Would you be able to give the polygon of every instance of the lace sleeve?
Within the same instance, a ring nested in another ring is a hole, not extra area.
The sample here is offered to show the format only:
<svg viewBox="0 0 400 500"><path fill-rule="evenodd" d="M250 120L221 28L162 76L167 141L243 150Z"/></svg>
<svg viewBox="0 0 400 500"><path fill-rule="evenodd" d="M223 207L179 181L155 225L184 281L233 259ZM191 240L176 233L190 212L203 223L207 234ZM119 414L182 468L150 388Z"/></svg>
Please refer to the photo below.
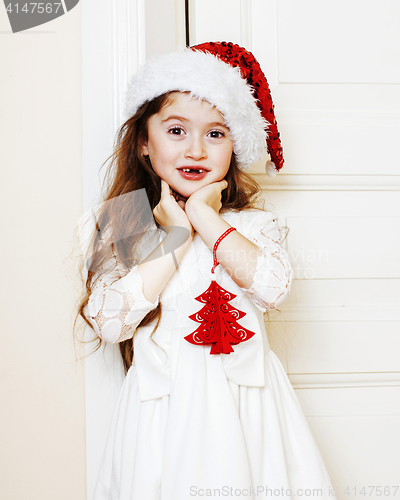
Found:
<svg viewBox="0 0 400 500"><path fill-rule="evenodd" d="M92 321L95 332L102 340L112 343L122 342L132 337L135 330L145 316L158 305L159 297L153 304L144 297L142 289L143 283L140 273L135 265L124 277L122 267L118 264L114 253L114 259L109 260L104 268L101 277L97 280L85 312Z"/></svg>
<svg viewBox="0 0 400 500"><path fill-rule="evenodd" d="M288 230L287 226L279 227L277 219L274 215L269 212L262 212L259 214L255 214L253 219L248 226L246 237L251 241L255 243L259 248L255 272L252 285L249 289L242 289L247 293L254 304L263 312L277 308L283 304L289 294L293 278L293 272L288 255L281 245L286 237Z"/></svg>

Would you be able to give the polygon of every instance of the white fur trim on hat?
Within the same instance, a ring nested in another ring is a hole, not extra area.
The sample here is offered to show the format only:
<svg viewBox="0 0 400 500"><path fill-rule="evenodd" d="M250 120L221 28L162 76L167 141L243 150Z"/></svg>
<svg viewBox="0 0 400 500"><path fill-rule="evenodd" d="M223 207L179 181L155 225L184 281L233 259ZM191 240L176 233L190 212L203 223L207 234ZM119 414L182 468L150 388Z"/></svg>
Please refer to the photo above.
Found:
<svg viewBox="0 0 400 500"><path fill-rule="evenodd" d="M265 169L268 176L271 177L275 177L277 173L277 171L274 164L271 160L268 160L266 163Z"/></svg>
<svg viewBox="0 0 400 500"><path fill-rule="evenodd" d="M124 101L124 120L128 119L136 113L141 106L159 96L171 91L191 92L190 94L208 102L215 106L223 116L228 127L234 144L234 150L239 168L246 170L261 158L267 148L267 136L266 129L268 124L262 115L252 94L251 87L241 75L239 69L233 67L211 54L188 49L181 50L150 60L134 75L129 84Z"/></svg>

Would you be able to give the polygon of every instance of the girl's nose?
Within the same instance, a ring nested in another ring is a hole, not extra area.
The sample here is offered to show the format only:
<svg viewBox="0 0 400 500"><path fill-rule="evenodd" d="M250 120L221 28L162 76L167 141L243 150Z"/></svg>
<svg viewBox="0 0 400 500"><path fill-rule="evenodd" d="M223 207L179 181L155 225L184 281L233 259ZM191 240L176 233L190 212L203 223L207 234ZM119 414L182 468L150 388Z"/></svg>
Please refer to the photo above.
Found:
<svg viewBox="0 0 400 500"><path fill-rule="evenodd" d="M186 158L191 158L197 160L203 159L207 157L207 153L204 141L201 137L196 136L192 136L188 141L186 150L185 155Z"/></svg>

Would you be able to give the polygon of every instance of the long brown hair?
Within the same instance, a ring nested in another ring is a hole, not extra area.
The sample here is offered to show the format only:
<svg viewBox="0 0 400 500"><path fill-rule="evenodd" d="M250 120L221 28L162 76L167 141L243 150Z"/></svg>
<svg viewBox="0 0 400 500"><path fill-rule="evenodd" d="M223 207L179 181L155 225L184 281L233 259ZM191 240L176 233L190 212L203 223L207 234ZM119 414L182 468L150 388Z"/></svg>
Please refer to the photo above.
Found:
<svg viewBox="0 0 400 500"><path fill-rule="evenodd" d="M141 189L145 190L151 209L154 210L161 197L161 180L153 170L149 159L144 157L141 150L143 142L147 141L147 124L150 117L157 113L167 104L171 93L167 93L147 103L133 116L124 123L118 131L114 153L107 160L111 159L105 178L103 189L104 195L102 207L98 215L97 224L89 243L91 257L84 291L78 309L77 318L79 314L89 326L94 329L90 318L84 313L96 282L101 276L101 270L104 264L115 255L118 261L128 273L131 268L138 264L138 244L145 231L154 225L154 220L148 218L140 204L124 203L115 203L121 196ZM260 187L252 177L238 168L233 154L229 170L225 177L229 185L222 193L221 201L222 205L221 211L229 209L234 210L257 208ZM132 364L133 356L133 338L118 343L126 372ZM156 319L157 321L152 335L158 326L161 318L161 302L145 316L138 327L146 325ZM101 337L95 337L98 342L95 351L99 348L102 342ZM100 226L102 229L101 234L104 239L100 239ZM130 235L121 238L121 234Z"/></svg>

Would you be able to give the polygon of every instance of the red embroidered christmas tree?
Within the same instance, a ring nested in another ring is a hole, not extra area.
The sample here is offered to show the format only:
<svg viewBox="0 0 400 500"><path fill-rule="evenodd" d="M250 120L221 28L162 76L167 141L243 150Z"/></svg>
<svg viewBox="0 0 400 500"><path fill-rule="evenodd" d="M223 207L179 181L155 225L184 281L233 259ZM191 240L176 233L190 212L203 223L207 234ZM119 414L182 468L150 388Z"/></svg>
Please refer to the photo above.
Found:
<svg viewBox="0 0 400 500"><path fill-rule="evenodd" d="M235 308L228 302L235 298L236 295L224 289L214 279L207 290L196 298L199 302L206 304L201 310L194 314L189 316L189 318L199 323L199 327L191 334L184 337L188 342L197 345L206 345L213 344L209 354L218 354L223 353L227 354L234 352L232 345L238 344L251 338L255 333L239 325L237 321L247 314Z"/></svg>

